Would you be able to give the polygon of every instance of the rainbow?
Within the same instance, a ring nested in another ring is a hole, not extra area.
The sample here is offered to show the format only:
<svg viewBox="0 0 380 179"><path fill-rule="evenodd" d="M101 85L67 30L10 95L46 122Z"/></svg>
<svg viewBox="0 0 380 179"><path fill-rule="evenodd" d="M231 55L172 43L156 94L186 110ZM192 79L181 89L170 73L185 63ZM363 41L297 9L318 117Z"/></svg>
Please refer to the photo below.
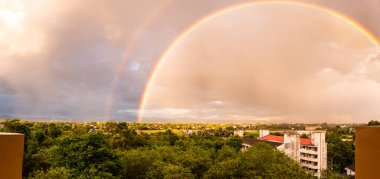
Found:
<svg viewBox="0 0 380 179"><path fill-rule="evenodd" d="M111 89L107 100L107 108L105 113L106 115L107 120L110 120L112 113L116 87L123 76L124 74L124 70L125 66L128 62L128 60L136 45L145 31L158 16L170 5L173 0L164 0L143 22L142 24L137 30L131 38L130 42L127 44L125 56L122 61L118 64L116 68L114 77L111 85Z"/></svg>
<svg viewBox="0 0 380 179"><path fill-rule="evenodd" d="M144 110L147 100L149 97L152 84L156 77L164 61L177 45L193 31L201 25L218 16L232 11L251 6L274 4L284 5L299 6L312 9L321 11L339 18L353 27L362 33L366 35L366 36L375 46L379 47L380 41L360 24L354 20L340 13L325 7L315 5L296 2L272 1L270 2L252 2L234 5L227 7L212 13L208 15L194 23L177 36L160 57L155 67L152 71L150 75L142 97L140 103L138 116L136 122L141 122Z"/></svg>

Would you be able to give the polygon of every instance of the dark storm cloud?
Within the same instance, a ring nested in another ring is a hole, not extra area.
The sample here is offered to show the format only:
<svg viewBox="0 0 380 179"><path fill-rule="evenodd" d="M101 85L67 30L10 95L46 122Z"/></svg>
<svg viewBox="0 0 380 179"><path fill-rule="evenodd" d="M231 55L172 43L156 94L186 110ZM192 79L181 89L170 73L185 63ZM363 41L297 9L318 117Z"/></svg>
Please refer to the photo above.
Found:
<svg viewBox="0 0 380 179"><path fill-rule="evenodd" d="M122 60L126 42L139 24L138 9L149 12L149 6L142 2L139 9L135 8L140 5L129 2L120 2L110 5L104 1L91 5L83 3L71 3L55 1L55 3L45 2L51 7L61 7L61 11L56 13L48 9L50 17L44 17L32 11L34 6L30 4L28 23L37 23L43 19L47 20L42 27L30 27L26 30L27 36L33 36L35 31L44 35L41 39L35 40L41 47L36 51L17 52L4 54L5 60L2 65L6 66L1 72L1 79L2 90L11 91L6 95L7 101L2 100L2 104L7 105L10 100L15 104L11 113L18 116L62 116L80 118L104 118L110 88L117 64ZM131 102L136 104L137 98L135 93ZM134 86L144 86L137 81ZM2 107L5 113L8 108ZM143 18L145 13L140 11ZM124 94L130 95L126 90ZM127 89L133 91L133 87ZM132 16L128 13L136 14ZM27 42L26 38L23 43Z"/></svg>

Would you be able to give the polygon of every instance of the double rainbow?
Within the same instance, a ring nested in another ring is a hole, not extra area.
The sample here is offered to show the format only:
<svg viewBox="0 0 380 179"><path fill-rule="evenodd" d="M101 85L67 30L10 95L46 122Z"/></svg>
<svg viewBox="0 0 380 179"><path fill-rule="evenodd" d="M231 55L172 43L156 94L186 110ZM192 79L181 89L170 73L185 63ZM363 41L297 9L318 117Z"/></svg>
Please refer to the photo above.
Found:
<svg viewBox="0 0 380 179"><path fill-rule="evenodd" d="M354 20L336 11L320 6L316 5L297 2L273 1L268 2L252 2L234 5L223 8L212 13L192 24L181 33L173 41L166 49L159 58L157 63L153 70L152 70L142 96L140 103L138 116L136 122L141 122L146 104L147 100L149 97L153 82L155 81L156 77L160 70L162 65L167 58L173 51L176 46L193 31L203 24L207 22L220 15L244 8L246 7L273 4L293 6L297 6L307 8L314 10L317 10L330 15L335 16L365 35L375 46L379 47L380 41L360 24ZM167 5L165 3L165 8ZM162 11L162 9L159 10Z"/></svg>

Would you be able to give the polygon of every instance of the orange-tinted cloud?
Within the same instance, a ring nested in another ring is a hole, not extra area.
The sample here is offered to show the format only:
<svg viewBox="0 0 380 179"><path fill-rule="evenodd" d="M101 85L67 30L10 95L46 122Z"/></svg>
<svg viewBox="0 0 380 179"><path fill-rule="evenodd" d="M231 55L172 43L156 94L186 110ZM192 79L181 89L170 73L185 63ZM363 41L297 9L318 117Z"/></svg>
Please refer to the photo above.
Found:
<svg viewBox="0 0 380 179"><path fill-rule="evenodd" d="M0 114L6 114L25 117L38 116L105 120L105 112L112 81L119 63L126 58L126 46L137 33L145 19L150 17L164 0L157 1L147 0L118 0L110 2L106 0L87 1L41 0L32 1L24 0L0 0ZM243 0L206 0L200 1L188 0L172 1L162 12L157 14L141 35L129 57L127 65L121 67L126 71L116 88L113 117L122 120L134 120L139 103L146 81L158 58L164 50L179 34L184 29L201 18L213 12L226 7L249 1ZM357 1L353 0L342 1L338 0L329 1L307 1L307 3L315 3L338 11L350 17L354 18L376 35L380 37L380 13L378 1L370 0ZM213 114L213 111L224 111L223 106L236 105L217 99L211 99L204 105L212 105L211 101L222 101L223 105L205 107L204 112L215 118L222 118ZM270 114L283 115L270 109L254 106L255 111L261 111L259 116L266 116ZM375 65L366 68L366 76L377 76ZM251 114L252 109L240 110L240 118L248 118ZM336 68L350 70L351 65L337 65ZM225 111L225 116L238 113ZM191 94L196 92L183 88ZM169 108L172 113L177 109ZM157 110L151 112L158 114Z"/></svg>
<svg viewBox="0 0 380 179"><path fill-rule="evenodd" d="M377 78L379 50L365 34L336 16L317 10L297 6L272 4L249 7L227 13L208 21L192 32L177 45L166 58L157 75L149 94L145 111L145 120L154 119L149 110L164 108L192 110L188 113L189 119L196 115L199 120L212 118L211 121L231 121L264 120L270 118L285 122L363 122L380 117L380 113L376 108L380 103L380 86ZM224 106L216 105L204 107L212 101L222 101ZM179 117L164 115L168 118L174 120Z"/></svg>

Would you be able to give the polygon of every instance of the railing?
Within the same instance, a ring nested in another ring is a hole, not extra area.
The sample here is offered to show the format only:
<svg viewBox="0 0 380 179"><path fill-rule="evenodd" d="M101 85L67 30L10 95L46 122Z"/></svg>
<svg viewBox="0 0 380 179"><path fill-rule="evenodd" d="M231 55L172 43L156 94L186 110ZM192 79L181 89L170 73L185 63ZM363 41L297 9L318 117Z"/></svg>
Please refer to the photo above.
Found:
<svg viewBox="0 0 380 179"><path fill-rule="evenodd" d="M319 153L317 151L304 149L300 149L300 152L309 154L313 154L317 155Z"/></svg>
<svg viewBox="0 0 380 179"><path fill-rule="evenodd" d="M312 169L318 169L318 165L309 164L305 163L301 163L301 165Z"/></svg>
<svg viewBox="0 0 380 179"><path fill-rule="evenodd" d="M318 158L309 157L303 156L301 154L300 159L308 161L317 162L318 162Z"/></svg>

